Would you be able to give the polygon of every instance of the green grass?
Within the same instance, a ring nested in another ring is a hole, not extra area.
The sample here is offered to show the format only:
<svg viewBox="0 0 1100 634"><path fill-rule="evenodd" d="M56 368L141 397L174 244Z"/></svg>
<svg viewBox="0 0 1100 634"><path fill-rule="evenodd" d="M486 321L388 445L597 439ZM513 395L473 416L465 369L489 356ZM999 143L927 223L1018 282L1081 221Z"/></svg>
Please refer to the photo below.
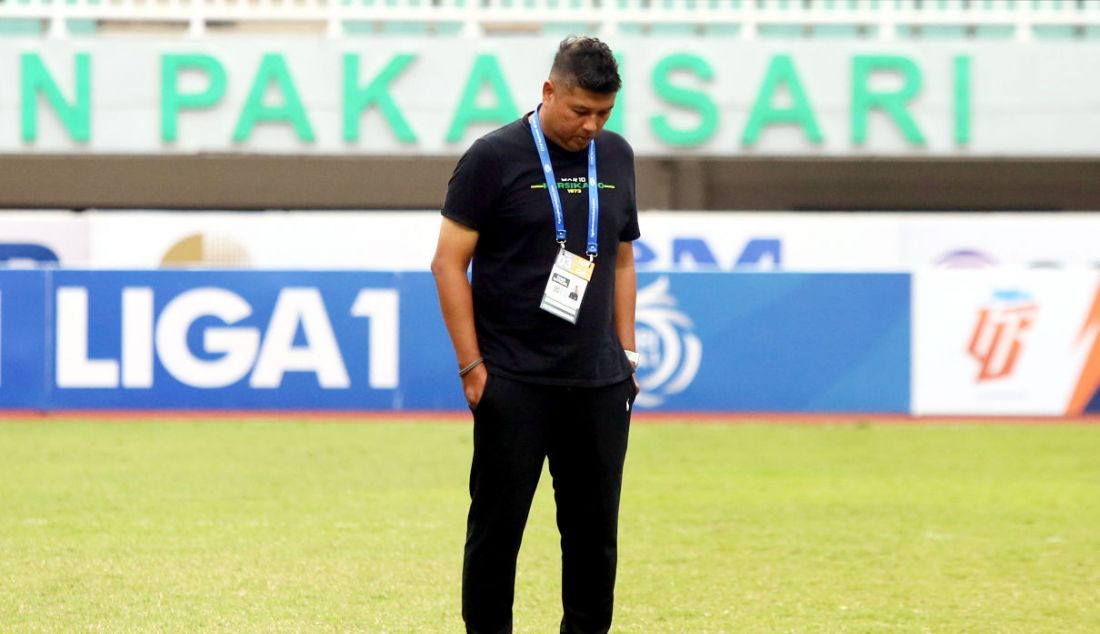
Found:
<svg viewBox="0 0 1100 634"><path fill-rule="evenodd" d="M1100 426L921 425L660 425L633 427L623 500L616 633L793 632L1100 632ZM465 424L251 421L167 421L103 423L48 419L0 422L0 632L459 632L459 586L471 429ZM521 555L515 614L517 634L557 631L559 556L548 477L544 475Z"/></svg>

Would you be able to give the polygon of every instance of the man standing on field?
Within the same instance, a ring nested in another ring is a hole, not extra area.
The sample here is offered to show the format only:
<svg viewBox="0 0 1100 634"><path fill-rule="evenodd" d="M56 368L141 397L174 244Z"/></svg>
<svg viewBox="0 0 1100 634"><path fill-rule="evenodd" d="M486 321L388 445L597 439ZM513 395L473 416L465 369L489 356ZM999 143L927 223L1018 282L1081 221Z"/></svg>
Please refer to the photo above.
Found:
<svg viewBox="0 0 1100 634"><path fill-rule="evenodd" d="M562 633L606 633L611 627L616 564L618 511L631 408L636 394L635 312L636 284L632 241L639 238L632 149L622 137L604 129L622 82L609 46L593 37L571 37L561 42L537 108L520 119L478 139L460 159L449 182L438 245L432 264L444 320L456 352L463 389L474 419L474 449L470 480L471 498L463 567L462 611L468 633L511 633L516 563L525 524L544 460L548 458L554 488L562 552ZM472 259L472 281L466 277Z"/></svg>

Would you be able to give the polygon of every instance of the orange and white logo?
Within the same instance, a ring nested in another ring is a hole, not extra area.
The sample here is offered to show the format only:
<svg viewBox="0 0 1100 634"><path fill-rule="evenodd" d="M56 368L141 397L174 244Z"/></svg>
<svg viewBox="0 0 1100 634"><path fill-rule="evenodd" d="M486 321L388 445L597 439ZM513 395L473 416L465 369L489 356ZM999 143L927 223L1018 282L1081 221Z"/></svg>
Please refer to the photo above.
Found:
<svg viewBox="0 0 1100 634"><path fill-rule="evenodd" d="M995 291L993 300L979 310L978 317L967 351L978 364L977 383L1010 377L1023 350L1025 333L1035 323L1038 313L1038 305L1030 295L1017 291Z"/></svg>

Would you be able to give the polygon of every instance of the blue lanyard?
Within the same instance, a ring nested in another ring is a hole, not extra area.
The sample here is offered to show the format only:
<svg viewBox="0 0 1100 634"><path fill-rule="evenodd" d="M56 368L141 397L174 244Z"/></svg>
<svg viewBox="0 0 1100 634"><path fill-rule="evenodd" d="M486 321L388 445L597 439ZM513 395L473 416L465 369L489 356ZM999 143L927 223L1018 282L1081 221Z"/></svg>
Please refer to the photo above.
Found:
<svg viewBox="0 0 1100 634"><path fill-rule="evenodd" d="M562 206L551 161L538 116L541 103L534 111L529 120L531 131L540 159L553 209L556 228L556 240L564 247L567 233L565 227ZM595 143L593 139L588 146L588 197L589 205L588 234L586 252L590 259L594 259L598 252L598 223L599 209Z"/></svg>

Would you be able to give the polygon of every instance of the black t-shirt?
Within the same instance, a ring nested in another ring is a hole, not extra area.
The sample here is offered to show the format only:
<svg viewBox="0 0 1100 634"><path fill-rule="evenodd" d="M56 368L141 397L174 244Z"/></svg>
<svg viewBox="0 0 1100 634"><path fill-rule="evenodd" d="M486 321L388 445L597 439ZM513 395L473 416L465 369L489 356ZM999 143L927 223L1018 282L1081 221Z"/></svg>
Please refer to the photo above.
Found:
<svg viewBox="0 0 1100 634"><path fill-rule="evenodd" d="M640 235L636 211L633 150L621 136L606 130L595 136L599 193L598 258L575 325L540 309L540 302L558 251L553 212L543 172L527 119L522 118L477 140L460 159L451 177L442 215L480 232L472 263L472 286L476 329L480 350L491 373L529 382L575 386L603 386L624 380L633 372L614 328L613 311L615 260L620 241L635 241ZM587 151L568 152L547 139L568 234L567 249L576 254L585 254L588 220Z"/></svg>

